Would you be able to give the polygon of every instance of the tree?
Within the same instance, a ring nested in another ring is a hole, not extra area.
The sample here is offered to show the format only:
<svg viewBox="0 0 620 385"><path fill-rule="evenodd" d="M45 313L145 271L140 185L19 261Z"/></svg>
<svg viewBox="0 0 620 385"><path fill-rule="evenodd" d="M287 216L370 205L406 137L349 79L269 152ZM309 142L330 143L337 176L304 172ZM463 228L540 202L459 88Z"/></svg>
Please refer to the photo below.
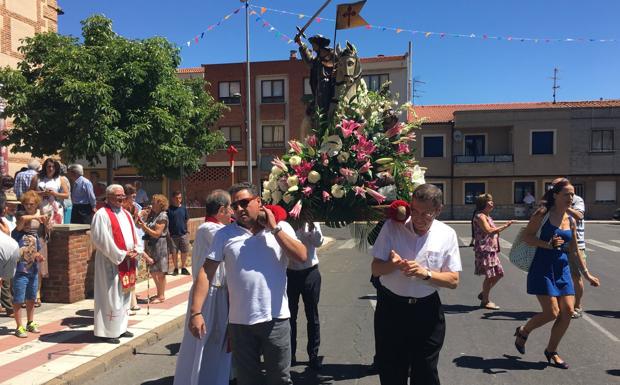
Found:
<svg viewBox="0 0 620 385"><path fill-rule="evenodd" d="M69 160L81 158L93 163L104 157L110 160L117 154L129 160L145 176L176 176L182 166L188 173L199 168L202 157L225 146L222 134L209 131L227 107L215 101L204 89L204 84L201 80L184 81L177 78L176 69L180 63L179 49L163 38L158 37L132 41L113 33L111 20L95 14L82 22L83 43L77 37L63 36L53 32L42 33L25 39L19 50L25 56L16 69L6 68L0 69L0 96L8 102L3 117L14 117L14 127L2 144L12 144L14 151L29 152L36 156L59 153ZM109 178L111 179L111 161L107 161Z"/></svg>

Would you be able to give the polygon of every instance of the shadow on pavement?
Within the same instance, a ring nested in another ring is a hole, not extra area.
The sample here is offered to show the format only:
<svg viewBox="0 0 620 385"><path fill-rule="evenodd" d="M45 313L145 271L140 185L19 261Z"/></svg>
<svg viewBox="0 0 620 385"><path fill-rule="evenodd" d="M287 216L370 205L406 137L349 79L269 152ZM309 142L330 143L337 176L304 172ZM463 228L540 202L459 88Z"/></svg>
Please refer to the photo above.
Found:
<svg viewBox="0 0 620 385"><path fill-rule="evenodd" d="M620 369L611 369L606 371L609 375L614 376L620 376Z"/></svg>
<svg viewBox="0 0 620 385"><path fill-rule="evenodd" d="M4 336L6 335L13 334L15 331L15 329L10 329L4 326L0 327L0 336Z"/></svg>
<svg viewBox="0 0 620 385"><path fill-rule="evenodd" d="M92 317L67 317L62 320L61 325L63 326L67 326L72 329L85 327L88 326L93 325L94 321Z"/></svg>
<svg viewBox="0 0 620 385"><path fill-rule="evenodd" d="M534 312L524 311L522 312L498 311L489 312L485 313L481 316L481 319L498 320L508 320L512 321L514 320L523 321L527 320L538 313Z"/></svg>
<svg viewBox="0 0 620 385"><path fill-rule="evenodd" d="M147 381L142 383L141 385L172 385L173 383L174 377L172 376L167 376L169 377L165 377L158 379L147 380Z"/></svg>
<svg viewBox="0 0 620 385"><path fill-rule="evenodd" d="M291 370L291 376L292 382L296 385L310 385L331 384L335 381L340 381L354 379L359 379L368 376L368 365L356 364L324 364L319 373L307 367L305 367L303 372L297 372L293 367Z"/></svg>
<svg viewBox="0 0 620 385"><path fill-rule="evenodd" d="M366 295L359 297L358 298L358 299L363 300L375 300L377 299L377 295L375 294L368 294L370 295Z"/></svg>
<svg viewBox="0 0 620 385"><path fill-rule="evenodd" d="M442 306L445 314L456 314L469 313L476 310L479 310L480 308L479 306L463 305L459 304L449 305L444 304Z"/></svg>
<svg viewBox="0 0 620 385"><path fill-rule="evenodd" d="M93 343L101 343L101 340L94 336L92 331L64 330L52 333L41 334L39 338L40 341L45 342L70 344Z"/></svg>
<svg viewBox="0 0 620 385"><path fill-rule="evenodd" d="M613 318L620 319L620 311L599 310L589 310L585 313L595 316L609 318Z"/></svg>
<svg viewBox="0 0 620 385"><path fill-rule="evenodd" d="M84 317L89 317L94 318L94 310L92 309L81 309L75 312L76 315Z"/></svg>
<svg viewBox="0 0 620 385"><path fill-rule="evenodd" d="M542 370L548 366L548 364L544 362L535 362L521 361L521 357L503 354L503 358L497 358L485 359L481 357L473 356L462 356L454 359L453 361L457 367L461 367L473 369L480 369L487 374L494 374L505 373L511 370Z"/></svg>
<svg viewBox="0 0 620 385"><path fill-rule="evenodd" d="M180 349L181 343L173 343L165 346L169 351L170 352L170 356L176 356Z"/></svg>

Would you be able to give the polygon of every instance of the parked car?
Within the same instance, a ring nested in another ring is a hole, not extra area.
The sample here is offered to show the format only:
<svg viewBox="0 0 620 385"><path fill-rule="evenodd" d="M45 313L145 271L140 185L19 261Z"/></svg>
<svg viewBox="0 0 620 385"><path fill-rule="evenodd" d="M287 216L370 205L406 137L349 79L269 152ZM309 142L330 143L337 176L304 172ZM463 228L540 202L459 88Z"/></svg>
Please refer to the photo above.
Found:
<svg viewBox="0 0 620 385"><path fill-rule="evenodd" d="M612 217L616 220L620 220L620 208L619 208L615 210L615 212Z"/></svg>

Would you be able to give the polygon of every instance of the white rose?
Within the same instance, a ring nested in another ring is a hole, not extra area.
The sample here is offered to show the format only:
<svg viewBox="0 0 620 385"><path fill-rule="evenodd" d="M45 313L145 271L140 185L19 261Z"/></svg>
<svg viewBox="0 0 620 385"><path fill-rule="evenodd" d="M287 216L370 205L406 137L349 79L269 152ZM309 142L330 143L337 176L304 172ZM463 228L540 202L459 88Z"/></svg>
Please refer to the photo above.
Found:
<svg viewBox="0 0 620 385"><path fill-rule="evenodd" d="M296 166L300 165L302 160L300 156L294 155L289 158L289 164L292 166Z"/></svg>
<svg viewBox="0 0 620 385"><path fill-rule="evenodd" d="M275 179L271 179L271 177L267 184L267 189L273 191L277 190L278 186L277 184L277 180Z"/></svg>
<svg viewBox="0 0 620 385"><path fill-rule="evenodd" d="M340 152L337 157L338 162L342 163L346 163L348 161L350 154L347 152Z"/></svg>
<svg viewBox="0 0 620 385"><path fill-rule="evenodd" d="M288 204L292 201L293 197L290 194L286 193L285 193L282 198L283 201L287 204Z"/></svg>
<svg viewBox="0 0 620 385"><path fill-rule="evenodd" d="M424 178L425 170L417 165L415 165L413 169L413 172L411 177L411 181L413 185L417 187L418 186L426 183Z"/></svg>
<svg viewBox="0 0 620 385"><path fill-rule="evenodd" d="M276 166L273 166L271 170L271 174L275 176L277 176L283 173L283 170Z"/></svg>
<svg viewBox="0 0 620 385"><path fill-rule="evenodd" d="M268 184L269 183L266 179L266 181L263 181L263 188L264 190L269 189Z"/></svg>
<svg viewBox="0 0 620 385"><path fill-rule="evenodd" d="M271 191L268 189L264 189L262 193L262 199L267 202L268 202L272 199L271 195Z"/></svg>
<svg viewBox="0 0 620 385"><path fill-rule="evenodd" d="M289 177L288 176L287 183L289 187L296 186L299 184L299 180L297 176L298 175L294 175Z"/></svg>
<svg viewBox="0 0 620 385"><path fill-rule="evenodd" d="M345 194L345 192L342 186L338 184L334 184L331 188L331 193L333 197L338 198L342 198Z"/></svg>
<svg viewBox="0 0 620 385"><path fill-rule="evenodd" d="M299 190L299 186L298 185L294 185L294 186L289 187L288 192L295 192Z"/></svg>
<svg viewBox="0 0 620 385"><path fill-rule="evenodd" d="M280 202L282 198L282 194L280 191L276 190L274 191L272 191L270 195L273 204L276 204Z"/></svg>
<svg viewBox="0 0 620 385"><path fill-rule="evenodd" d="M316 171L312 170L313 171L310 171L307 178L310 183L316 183L321 179L321 175Z"/></svg>

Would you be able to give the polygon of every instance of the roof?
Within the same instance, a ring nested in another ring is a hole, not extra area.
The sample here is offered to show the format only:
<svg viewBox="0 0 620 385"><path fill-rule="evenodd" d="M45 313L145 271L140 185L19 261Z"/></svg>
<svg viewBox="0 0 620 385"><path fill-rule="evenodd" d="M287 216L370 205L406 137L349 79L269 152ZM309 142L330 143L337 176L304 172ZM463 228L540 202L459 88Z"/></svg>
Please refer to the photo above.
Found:
<svg viewBox="0 0 620 385"><path fill-rule="evenodd" d="M192 67L188 68L179 68L177 69L177 73L185 74L194 73L202 73L204 72L204 68L202 67Z"/></svg>
<svg viewBox="0 0 620 385"><path fill-rule="evenodd" d="M454 121L454 113L462 111L492 111L515 110L550 109L585 108L595 108L620 107L620 99L614 100L579 101L551 103L553 102L532 102L510 103L482 104L466 104L415 106L411 107L418 117L424 117L426 123L446 123Z"/></svg>

